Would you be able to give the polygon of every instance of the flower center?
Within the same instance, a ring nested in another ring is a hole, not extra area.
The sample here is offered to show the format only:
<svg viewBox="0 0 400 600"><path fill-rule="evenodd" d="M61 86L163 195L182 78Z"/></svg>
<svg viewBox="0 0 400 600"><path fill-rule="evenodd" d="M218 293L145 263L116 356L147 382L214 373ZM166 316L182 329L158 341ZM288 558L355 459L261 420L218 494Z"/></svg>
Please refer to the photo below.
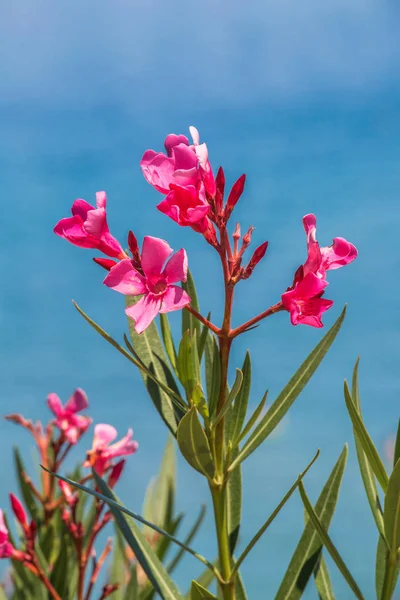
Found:
<svg viewBox="0 0 400 600"><path fill-rule="evenodd" d="M166 290L167 286L167 282L165 278L161 277L156 279L147 281L147 286L150 292L156 295L162 294Z"/></svg>

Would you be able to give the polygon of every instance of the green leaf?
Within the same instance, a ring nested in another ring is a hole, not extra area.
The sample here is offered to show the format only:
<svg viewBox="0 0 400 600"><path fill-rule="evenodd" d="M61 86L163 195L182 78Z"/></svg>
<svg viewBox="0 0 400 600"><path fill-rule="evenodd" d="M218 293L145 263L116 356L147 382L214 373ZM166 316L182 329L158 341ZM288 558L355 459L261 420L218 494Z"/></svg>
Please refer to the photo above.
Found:
<svg viewBox="0 0 400 600"><path fill-rule="evenodd" d="M198 583L196 581L192 581L191 590L191 600L217 600L217 597L210 592Z"/></svg>
<svg viewBox="0 0 400 600"><path fill-rule="evenodd" d="M236 371L236 375L234 383L231 390L227 395L226 401L222 409L218 414L213 423L214 428L226 414L231 407L235 399L240 392L243 380L243 374L241 370L237 368Z"/></svg>
<svg viewBox="0 0 400 600"><path fill-rule="evenodd" d="M188 329L192 334L196 329L197 333L197 339L200 339L201 327L200 323L188 310L182 310L182 334L183 336ZM191 272L188 269L187 277L187 281L182 284L182 288L187 292L191 299L190 305L196 312L200 312L198 300L194 282Z"/></svg>
<svg viewBox="0 0 400 600"><path fill-rule="evenodd" d="M251 385L251 361L249 352L247 350L242 369L243 380L240 391L236 399L234 404L230 426L229 439L231 440L235 440L239 438L246 415Z"/></svg>
<svg viewBox="0 0 400 600"><path fill-rule="evenodd" d="M212 337L208 334L210 334L210 330L204 325L203 325L200 336L199 335L198 342L198 351L199 359L200 363L201 361L208 337ZM211 313L208 313L207 317L206 317L209 322L211 318Z"/></svg>
<svg viewBox="0 0 400 600"><path fill-rule="evenodd" d="M267 437L275 428L281 420L305 386L321 362L337 335L343 322L346 311L346 306L340 316L307 358L279 395L266 414L261 420L251 435L231 467L231 469L251 455L254 451Z"/></svg>
<svg viewBox="0 0 400 600"><path fill-rule="evenodd" d="M140 335L136 333L133 320L128 318L129 333L132 344L135 351L148 370L156 376L157 380L162 382L166 386L171 389L179 398L179 391L176 383L167 363L168 360L161 341L155 322L152 322L148 328ZM148 392L154 404L160 415L171 431L175 436L178 422L183 415L178 412L171 400L171 397L167 394L146 374L141 370L141 374L146 386ZM137 297L126 296L126 303L127 307L132 306L137 301Z"/></svg>
<svg viewBox="0 0 400 600"><path fill-rule="evenodd" d="M161 332L164 345L167 354L172 368L178 377L177 368L177 354L173 340L171 332L168 318L167 314L160 313L160 320Z"/></svg>
<svg viewBox="0 0 400 600"><path fill-rule="evenodd" d="M247 600L247 596L243 581L241 576L239 572L236 574L235 587L236 600Z"/></svg>
<svg viewBox="0 0 400 600"><path fill-rule="evenodd" d="M207 569L206 569L197 577L196 578L196 582L203 586L203 587L207 589L211 584L214 578L214 574L211 570ZM191 596L191 591L189 590L185 595L185 600L190 600Z"/></svg>
<svg viewBox="0 0 400 600"><path fill-rule="evenodd" d="M25 480L24 476L27 472L20 453L18 448L13 448L14 454L14 461L17 478L21 495L28 510L30 517L37 523L41 521L39 510L36 500L31 489Z"/></svg>
<svg viewBox="0 0 400 600"><path fill-rule="evenodd" d="M397 461L400 457L400 418L399 420L396 438L394 451L393 466L395 466L397 462Z"/></svg>
<svg viewBox="0 0 400 600"><path fill-rule="evenodd" d="M249 419L247 423L238 437L233 439L233 445L234 447L238 445L250 432L253 427L259 418L264 408L267 399L268 389L264 395L260 402Z"/></svg>
<svg viewBox="0 0 400 600"><path fill-rule="evenodd" d="M301 597L312 574L319 563L322 552L322 545L319 537L312 523L308 520L288 567L277 594L275 600L297 600ZM348 450L346 445L341 454L323 488L315 506L315 511L325 529L328 530L336 505L343 475L347 459Z"/></svg>
<svg viewBox="0 0 400 600"><path fill-rule="evenodd" d="M203 391L200 385L196 385L193 391L192 400L194 406L196 407L200 414L204 419L209 418L209 414L208 407Z"/></svg>
<svg viewBox="0 0 400 600"><path fill-rule="evenodd" d="M156 591L158 592L163 600L178 600L182 598L175 584L169 576L165 568L158 558L155 552L135 522L133 518L125 517L121 509L122 505L114 493L110 490L105 482L93 471L96 482L103 495L114 502L108 502L108 503L118 526L125 539L134 553L137 560L140 564ZM117 508L116 503L120 505Z"/></svg>
<svg viewBox="0 0 400 600"><path fill-rule="evenodd" d="M369 463L358 435L355 428L353 427L354 438L359 466L362 479L372 514L379 532L381 536L385 537L383 518L383 514L376 484L374 472ZM358 376L359 359L357 359L353 372L352 383L352 391L351 398L361 420L362 419L361 406L359 393Z"/></svg>
<svg viewBox="0 0 400 600"><path fill-rule="evenodd" d="M123 600L139 600L139 596L140 592L137 580L137 573L136 564L132 569L130 574L130 578L124 594Z"/></svg>
<svg viewBox="0 0 400 600"><path fill-rule="evenodd" d="M179 378L186 391L188 400L191 401L194 389L197 385L201 386L200 369L197 347L196 336L196 331L192 335L189 330L183 335L179 348L177 365Z"/></svg>
<svg viewBox="0 0 400 600"><path fill-rule="evenodd" d="M216 408L219 394L220 392L221 373L219 349L215 336L210 334L207 340L205 352L206 354L205 368L206 376L206 385L208 401L209 411L210 416L212 416Z"/></svg>
<svg viewBox="0 0 400 600"><path fill-rule="evenodd" d="M335 600L331 581L327 565L323 555L321 555L321 558L318 564L314 573L315 582L319 597L319 600Z"/></svg>
<svg viewBox="0 0 400 600"><path fill-rule="evenodd" d="M63 598L67 598L69 595L70 582L72 578L73 571L75 571L75 575L77 575L77 570L76 555L74 555L73 560L70 560L70 538L64 529L64 530L59 548L59 554L52 570L50 578L50 581L62 599ZM68 577L66 577L66 573L68 573Z"/></svg>
<svg viewBox="0 0 400 600"><path fill-rule="evenodd" d="M215 567L206 559L166 531L135 513L127 509L124 505L120 504L114 492L108 488L107 484L100 478L94 470L91 471L101 491L106 490L107 494L98 492L88 487L63 476L57 473L52 472L42 466L43 469L52 475L76 488L85 492L107 503L114 513L115 510L127 515L138 521L144 525L149 527L158 533L168 538L174 543L181 547L204 564L215 573Z"/></svg>
<svg viewBox="0 0 400 600"><path fill-rule="evenodd" d="M189 546L196 535L204 519L206 512L206 506L202 505L200 512L196 520L191 528L188 533L183 542L185 546ZM177 553L167 566L167 571L170 573L175 569L183 557L185 552L183 548L180 548Z"/></svg>
<svg viewBox="0 0 400 600"><path fill-rule="evenodd" d="M301 482L303 478L317 459L320 453L319 449L311 461L299 476L267 520L251 540L237 560L234 567L233 572L237 571L242 563L253 548L279 513ZM291 595L289 599L293 599Z"/></svg>
<svg viewBox="0 0 400 600"><path fill-rule="evenodd" d="M364 425L359 413L352 400L346 379L344 385L344 393L346 405L348 411L352 422L355 433L365 454L367 460L383 490L386 494L388 483L388 477L385 468L375 447Z"/></svg>
<svg viewBox="0 0 400 600"><path fill-rule="evenodd" d="M309 516L310 520L317 532L319 537L346 581L358 600L365 600L357 584L352 576L343 560L317 515L312 506L305 491L303 484L300 481L299 488L300 494L305 508Z"/></svg>
<svg viewBox="0 0 400 600"><path fill-rule="evenodd" d="M377 545L376 560L375 581L377 598L380 600L382 596L385 577L386 566L388 562L389 556L389 552L386 541L380 534Z"/></svg>
<svg viewBox="0 0 400 600"><path fill-rule="evenodd" d="M394 554L400 546L400 462L397 462L390 477L385 497L384 508L384 516L383 514L386 538L391 549Z"/></svg>
<svg viewBox="0 0 400 600"><path fill-rule="evenodd" d="M227 515L228 527L229 543L231 556L233 556L234 551L238 540L241 522L242 504L242 480L241 465L239 465L230 475L228 481L226 490L227 500Z"/></svg>
<svg viewBox="0 0 400 600"><path fill-rule="evenodd" d="M197 410L194 406L188 412L179 424L177 432L177 441L182 454L187 461L191 466L202 474L212 479L214 476L214 465L209 443L203 428L199 419Z"/></svg>

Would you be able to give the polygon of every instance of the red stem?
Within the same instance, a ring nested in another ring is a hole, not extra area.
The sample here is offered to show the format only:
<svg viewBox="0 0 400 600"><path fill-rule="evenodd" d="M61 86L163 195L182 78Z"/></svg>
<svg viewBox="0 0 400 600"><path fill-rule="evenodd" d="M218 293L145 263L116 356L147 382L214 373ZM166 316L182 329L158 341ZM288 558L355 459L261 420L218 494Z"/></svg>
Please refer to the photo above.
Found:
<svg viewBox="0 0 400 600"><path fill-rule="evenodd" d="M243 333L263 319L271 315L280 311L285 310L283 306L282 302L279 302L258 315L254 317L245 323L240 326L236 328L231 330L229 336L232 339Z"/></svg>

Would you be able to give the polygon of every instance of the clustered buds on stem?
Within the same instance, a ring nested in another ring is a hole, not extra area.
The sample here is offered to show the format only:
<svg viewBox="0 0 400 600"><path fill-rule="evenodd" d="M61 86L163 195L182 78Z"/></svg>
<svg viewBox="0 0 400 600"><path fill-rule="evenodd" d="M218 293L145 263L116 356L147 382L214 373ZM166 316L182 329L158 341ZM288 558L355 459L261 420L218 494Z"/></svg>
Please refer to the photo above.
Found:
<svg viewBox="0 0 400 600"><path fill-rule="evenodd" d="M29 520L23 504L14 494L10 493L10 504L16 520L22 533L21 537L22 549L18 549L10 541L10 534L2 511L0 509L0 558L10 558L21 563L40 579L54 600L61 600L49 577L42 568L41 559L37 552L37 545L44 528L49 526L58 511L75 548L77 562L79 566L78 589L78 600L89 599L104 562L111 550L111 541L107 542L106 547L98 561L94 560L89 586L84 594L87 570L90 565L95 543L99 534L112 519L112 513L104 510L105 504L96 498L95 503L95 514L88 531L88 522L84 521L78 507L81 498L78 491L61 479L58 483L59 494L54 477L50 474L58 471L70 450L87 431L93 421L89 416L77 414L90 406L84 390L77 388L64 406L56 393L48 394L47 403L55 418L44 427L40 422L33 423L21 415L16 414L8 415L6 419L23 426L33 437L39 451L41 463L47 470L42 472L42 489L38 488L23 470L20 474L21 479L38 502L38 518ZM133 439L133 430L129 429L127 435L114 444L110 444L117 436L117 430L109 424L97 424L95 428L94 439L83 466L92 468L101 476L108 475L108 485L112 490L121 477L125 463L125 458L115 462L114 458L126 456L135 453L139 445ZM104 585L102 598L107 598L117 589L118 583L111 582ZM91 480L93 475L89 474L81 480L81 483Z"/></svg>

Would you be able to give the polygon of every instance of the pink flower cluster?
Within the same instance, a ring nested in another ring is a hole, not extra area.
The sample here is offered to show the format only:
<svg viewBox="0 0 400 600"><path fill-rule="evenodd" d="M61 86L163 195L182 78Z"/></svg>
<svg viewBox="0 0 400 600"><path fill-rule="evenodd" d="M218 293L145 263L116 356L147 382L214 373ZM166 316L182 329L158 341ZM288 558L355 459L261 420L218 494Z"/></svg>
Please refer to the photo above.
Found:
<svg viewBox="0 0 400 600"><path fill-rule="evenodd" d="M290 314L292 325L305 324L322 328L321 315L333 305L333 301L323 298L324 291L328 284L326 277L327 271L337 269L350 263L357 257L357 250L354 245L340 237L334 238L333 246L320 248L316 238L316 218L312 213L303 217L303 224L306 231L308 255L306 262L296 272L293 284L282 296L282 302L284 307Z"/></svg>
<svg viewBox="0 0 400 600"><path fill-rule="evenodd" d="M226 253L228 265L224 272L227 283L232 285L251 276L255 267L266 253L268 242L263 242L254 252L248 266L242 266L243 255L251 241L253 226L244 235L239 250L240 228L238 223L233 236L235 246L231 249L226 227L235 206L243 193L246 178L244 174L234 183L224 206L225 175L221 167L214 178L206 144L200 142L199 132L193 127L189 127L193 143L184 135L169 134L164 141L165 153L147 149L140 162L141 169L146 180L164 197L156 208L181 226L186 226L203 235L207 242L215 248L222 257ZM142 333L158 314L190 307L190 296L176 284L187 280L187 257L184 249L171 256L173 249L163 240L145 235L141 255L135 238L131 231L128 240L131 256L122 250L122 246L109 232L106 216L106 192L97 192L95 208L79 198L72 206L72 217L61 220L54 229L55 233L78 246L97 249L112 259L94 258L96 262L109 271L104 281L105 285L123 294L142 297L125 312L134 320L137 333ZM357 256L357 248L342 238L335 238L332 247L320 248L316 238L316 220L314 215L306 215L303 220L307 235L308 259L296 272L292 286L283 294L278 310L288 310L293 325L301 324L322 327L321 315L332 306L332 301L322 297L327 285L326 272L351 263Z"/></svg>

